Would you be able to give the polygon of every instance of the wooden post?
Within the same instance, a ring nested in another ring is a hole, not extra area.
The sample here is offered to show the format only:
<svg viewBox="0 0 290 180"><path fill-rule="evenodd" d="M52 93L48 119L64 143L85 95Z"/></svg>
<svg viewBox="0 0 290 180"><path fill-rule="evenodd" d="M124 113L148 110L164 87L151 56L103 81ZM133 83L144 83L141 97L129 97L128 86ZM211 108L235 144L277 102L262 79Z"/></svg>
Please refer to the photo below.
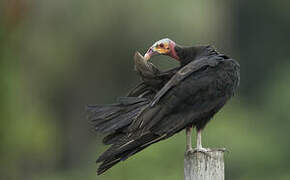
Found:
<svg viewBox="0 0 290 180"><path fill-rule="evenodd" d="M185 154L184 165L184 172L185 180L224 180L224 155L225 149L209 149L209 151L207 152L200 152L196 151L187 153Z"/></svg>

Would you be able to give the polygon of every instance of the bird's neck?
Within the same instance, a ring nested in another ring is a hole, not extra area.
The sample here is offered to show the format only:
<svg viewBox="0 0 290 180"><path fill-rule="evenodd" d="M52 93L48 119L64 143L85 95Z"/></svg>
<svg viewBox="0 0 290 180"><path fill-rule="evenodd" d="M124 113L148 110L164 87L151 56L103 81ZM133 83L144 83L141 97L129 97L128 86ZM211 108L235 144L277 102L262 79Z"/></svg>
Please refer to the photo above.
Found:
<svg viewBox="0 0 290 180"><path fill-rule="evenodd" d="M213 47L209 46L198 46L188 47L184 47L177 45L176 44L175 49L176 53L179 58L179 60L182 67L190 62L195 60L204 56L217 55L218 53Z"/></svg>

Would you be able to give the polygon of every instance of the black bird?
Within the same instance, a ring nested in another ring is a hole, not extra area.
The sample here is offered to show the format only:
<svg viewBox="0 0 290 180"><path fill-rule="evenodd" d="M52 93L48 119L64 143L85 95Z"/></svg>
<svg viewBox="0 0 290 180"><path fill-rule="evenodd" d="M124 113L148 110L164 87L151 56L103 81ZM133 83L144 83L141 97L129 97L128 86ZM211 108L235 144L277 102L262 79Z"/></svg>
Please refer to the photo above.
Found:
<svg viewBox="0 0 290 180"><path fill-rule="evenodd" d="M98 174L101 174L120 161L124 160L154 143L168 138L186 128L186 151L192 151L191 140L191 135L192 127L197 128L197 144L196 151L208 151L201 145L201 131L209 121L224 105L233 95L239 84L240 76L240 68L238 62L225 55L218 53L212 46L204 46L182 47L171 40L166 38L158 41L151 46L144 57L146 61L156 55L167 55L179 61L181 66L162 73L150 63L145 61L145 69L142 73L142 66L135 65L142 78L142 82L136 87L125 97L120 98L116 104L108 105L94 105L88 106L89 118L94 124L97 131L108 135L103 139L103 143L111 146L97 159L97 163L102 162L97 171Z"/></svg>

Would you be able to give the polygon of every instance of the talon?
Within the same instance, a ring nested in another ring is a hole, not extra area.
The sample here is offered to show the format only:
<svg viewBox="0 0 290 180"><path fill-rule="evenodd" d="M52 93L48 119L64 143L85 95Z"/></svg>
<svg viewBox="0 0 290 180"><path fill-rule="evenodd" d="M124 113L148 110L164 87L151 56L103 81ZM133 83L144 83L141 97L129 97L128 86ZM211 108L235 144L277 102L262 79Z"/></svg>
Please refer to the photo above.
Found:
<svg viewBox="0 0 290 180"><path fill-rule="evenodd" d="M195 147L194 152L209 152L211 150L204 148L196 148Z"/></svg>
<svg viewBox="0 0 290 180"><path fill-rule="evenodd" d="M191 154L195 151L191 148L189 149L187 149L185 153L186 155Z"/></svg>
<svg viewBox="0 0 290 180"><path fill-rule="evenodd" d="M210 153L208 152L212 151L210 149L202 148L196 148L192 151L195 152L199 152L204 154L208 156L210 156Z"/></svg>

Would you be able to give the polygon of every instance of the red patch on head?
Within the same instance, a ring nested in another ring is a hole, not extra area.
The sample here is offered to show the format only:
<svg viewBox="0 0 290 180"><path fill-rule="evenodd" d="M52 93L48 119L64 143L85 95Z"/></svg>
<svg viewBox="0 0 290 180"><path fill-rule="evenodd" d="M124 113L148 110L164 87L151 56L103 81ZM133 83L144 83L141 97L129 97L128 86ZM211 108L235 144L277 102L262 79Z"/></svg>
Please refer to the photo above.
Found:
<svg viewBox="0 0 290 180"><path fill-rule="evenodd" d="M169 44L171 51L170 52L170 56L175 59L179 61L180 58L178 56L175 50L175 42L171 41Z"/></svg>

